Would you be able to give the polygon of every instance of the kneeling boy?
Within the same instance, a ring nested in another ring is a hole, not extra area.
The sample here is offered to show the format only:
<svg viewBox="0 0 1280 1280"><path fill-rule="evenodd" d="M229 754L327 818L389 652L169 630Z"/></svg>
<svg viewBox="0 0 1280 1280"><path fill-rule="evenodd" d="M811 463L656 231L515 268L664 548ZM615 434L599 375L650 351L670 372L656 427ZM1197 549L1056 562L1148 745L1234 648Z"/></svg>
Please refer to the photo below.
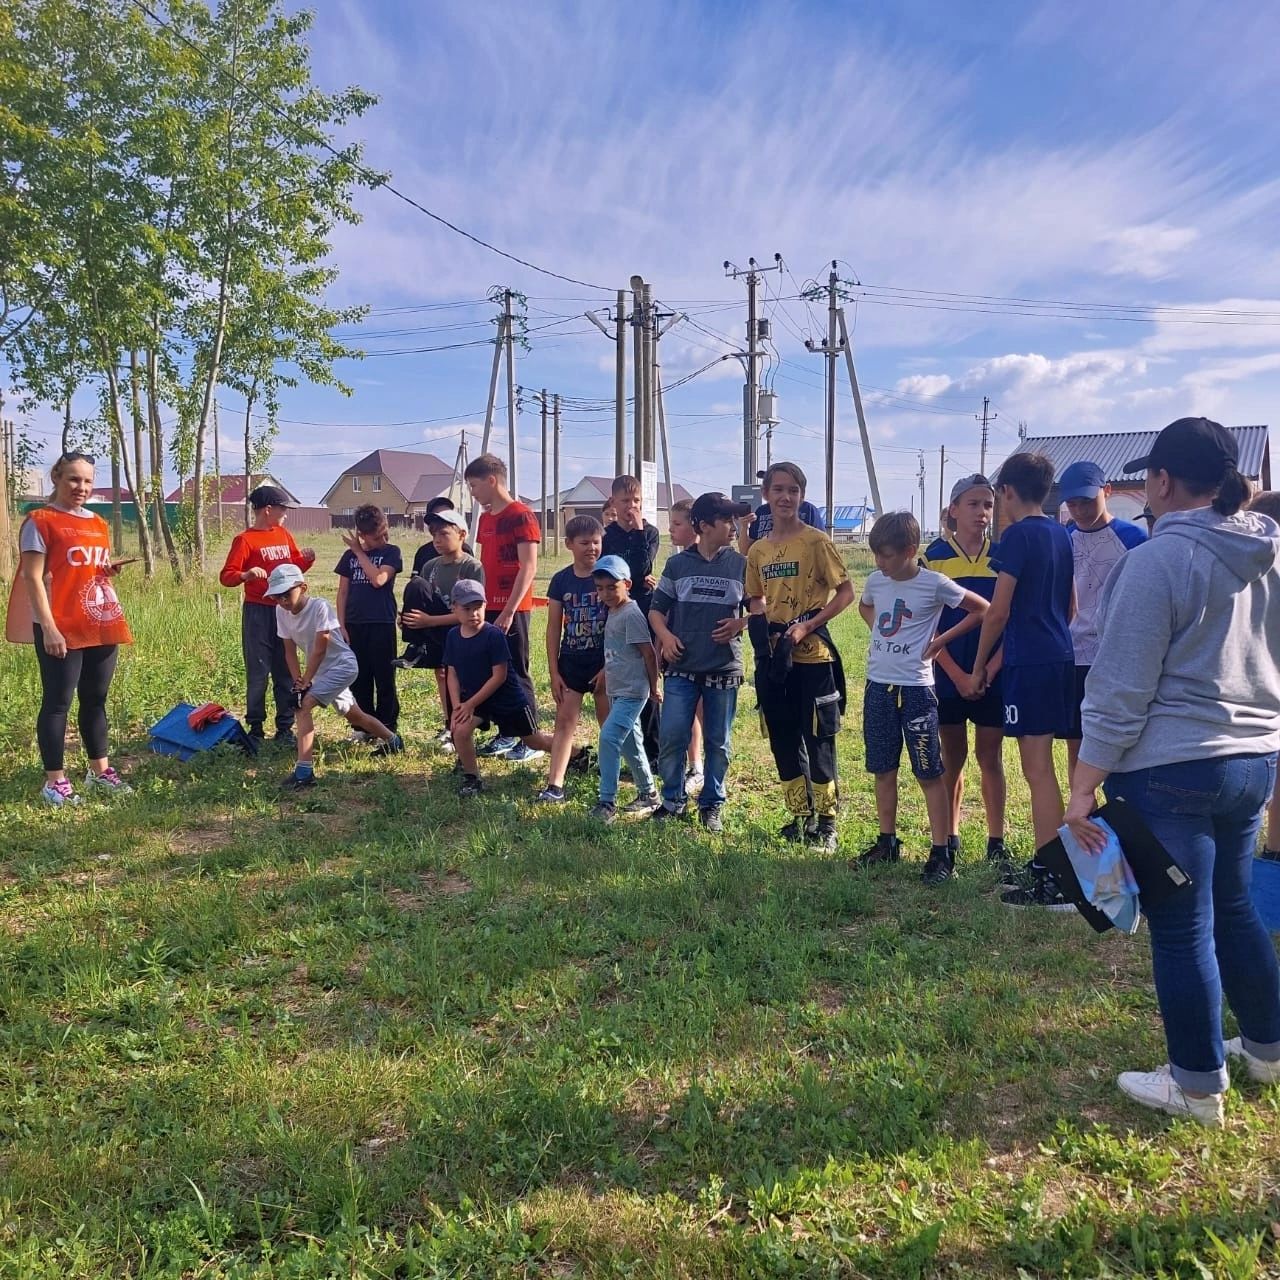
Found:
<svg viewBox="0 0 1280 1280"><path fill-rule="evenodd" d="M453 708L450 724L454 744L463 774L458 795L471 798L483 790L478 771L474 734L481 720L496 724L499 735L516 738L540 753L551 748L551 737L538 731L535 711L515 671L505 635L496 625L485 621L486 590L475 580L459 579L453 586L450 598L457 625L446 636L444 652L450 702Z"/></svg>
<svg viewBox="0 0 1280 1280"><path fill-rule="evenodd" d="M344 716L350 725L379 741L373 753L386 756L403 750L402 738L358 706L350 687L359 672L356 658L341 633L336 612L327 599L309 595L303 572L292 563L273 568L263 597L276 605L277 631L282 640L295 694L299 696L296 722L297 736L297 761L294 772L283 782L286 789L301 790L314 785L314 709L318 706L330 706ZM297 648L304 650L306 669L300 669Z"/></svg>

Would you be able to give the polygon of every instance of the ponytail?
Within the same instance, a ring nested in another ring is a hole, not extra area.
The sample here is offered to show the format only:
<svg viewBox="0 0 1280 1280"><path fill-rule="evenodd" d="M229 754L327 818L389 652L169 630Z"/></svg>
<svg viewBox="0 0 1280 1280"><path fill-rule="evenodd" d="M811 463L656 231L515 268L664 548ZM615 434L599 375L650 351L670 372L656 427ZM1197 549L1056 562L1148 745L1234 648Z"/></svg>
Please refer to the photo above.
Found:
<svg viewBox="0 0 1280 1280"><path fill-rule="evenodd" d="M1234 515L1252 499L1253 491L1250 481L1240 473L1234 464L1228 462L1226 471L1212 503L1213 510L1221 515L1229 517Z"/></svg>

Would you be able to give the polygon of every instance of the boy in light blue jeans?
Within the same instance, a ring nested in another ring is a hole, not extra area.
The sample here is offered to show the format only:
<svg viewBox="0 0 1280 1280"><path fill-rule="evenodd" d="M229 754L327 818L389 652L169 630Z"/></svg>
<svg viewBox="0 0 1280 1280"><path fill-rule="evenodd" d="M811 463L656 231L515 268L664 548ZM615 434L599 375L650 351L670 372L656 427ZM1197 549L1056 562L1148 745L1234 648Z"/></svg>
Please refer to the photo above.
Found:
<svg viewBox="0 0 1280 1280"><path fill-rule="evenodd" d="M647 621L637 604L630 597L630 569L621 556L607 555L597 561L592 572L599 600L609 610L604 633L604 672L611 710L600 731L599 753L600 771L599 800L590 815L606 825L614 821L618 815L617 798L621 761L625 757L638 790L637 798L621 810L626 814L650 813L659 803L647 755L644 750L640 716L648 702L661 703L656 656Z"/></svg>

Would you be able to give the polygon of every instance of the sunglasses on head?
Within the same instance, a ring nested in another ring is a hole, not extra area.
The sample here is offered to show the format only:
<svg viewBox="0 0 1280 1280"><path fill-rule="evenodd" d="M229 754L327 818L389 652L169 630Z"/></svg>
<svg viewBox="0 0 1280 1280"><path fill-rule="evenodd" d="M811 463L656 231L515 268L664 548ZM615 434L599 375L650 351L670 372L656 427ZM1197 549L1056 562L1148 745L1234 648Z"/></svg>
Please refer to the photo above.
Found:
<svg viewBox="0 0 1280 1280"><path fill-rule="evenodd" d="M87 461L92 464L96 465L96 459L95 455L83 451L75 450L62 453L58 461L62 463L80 460Z"/></svg>

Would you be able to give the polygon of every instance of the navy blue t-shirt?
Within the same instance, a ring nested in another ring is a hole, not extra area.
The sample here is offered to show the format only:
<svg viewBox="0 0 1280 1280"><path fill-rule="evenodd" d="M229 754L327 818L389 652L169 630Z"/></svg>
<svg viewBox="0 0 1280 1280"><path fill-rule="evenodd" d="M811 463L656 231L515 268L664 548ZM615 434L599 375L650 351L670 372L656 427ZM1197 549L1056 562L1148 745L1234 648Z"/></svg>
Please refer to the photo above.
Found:
<svg viewBox="0 0 1280 1280"><path fill-rule="evenodd" d="M1073 554L1070 536L1064 526L1045 516L1031 516L1013 523L990 552L990 565L998 572L1008 573L1017 579L1004 636L1004 667L1014 667L1073 661L1073 648L1069 626L1070 605L1073 581Z"/></svg>
<svg viewBox="0 0 1280 1280"><path fill-rule="evenodd" d="M753 542L767 536L772 531L773 519L770 506L766 503L760 505L756 510L756 518L749 527L749 539ZM797 513L802 523L825 532L826 528L821 512L813 503L806 500L801 502Z"/></svg>
<svg viewBox="0 0 1280 1280"><path fill-rule="evenodd" d="M604 629L609 609L599 601L594 579L589 571L586 577L578 577L573 566L569 565L556 573L548 585L548 599L561 604L564 616L559 652L565 655L586 656L603 655Z"/></svg>
<svg viewBox="0 0 1280 1280"><path fill-rule="evenodd" d="M474 637L464 638L460 626L450 629L445 640L444 665L455 670L461 695L464 700L473 697L491 677L493 667L504 663L506 667L506 681L484 703L495 711L518 710L526 705L527 699L514 671L506 635L492 623L484 623Z"/></svg>
<svg viewBox="0 0 1280 1280"><path fill-rule="evenodd" d="M396 623L398 613L397 600L394 588L395 578L403 567L400 549L396 545L388 544L364 553L376 567L390 567L392 575L382 587L375 587L370 583L354 552L348 549L343 554L335 568L336 575L349 579L344 620L347 624Z"/></svg>

